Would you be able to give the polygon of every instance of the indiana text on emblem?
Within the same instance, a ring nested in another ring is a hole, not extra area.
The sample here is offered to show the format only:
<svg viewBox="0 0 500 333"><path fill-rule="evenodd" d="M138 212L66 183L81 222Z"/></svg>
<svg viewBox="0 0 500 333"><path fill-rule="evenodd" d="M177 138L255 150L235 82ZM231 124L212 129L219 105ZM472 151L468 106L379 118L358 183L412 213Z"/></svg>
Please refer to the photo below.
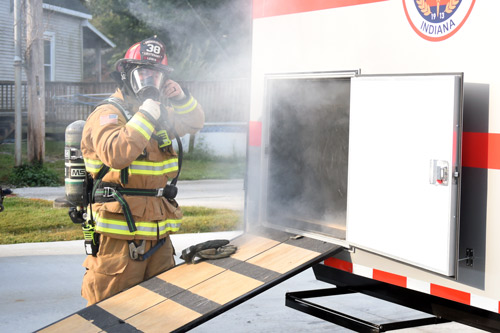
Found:
<svg viewBox="0 0 500 333"><path fill-rule="evenodd" d="M422 37L430 41L440 41L449 38L462 27L470 13L476 0L403 0L403 3L406 15L413 29Z"/></svg>

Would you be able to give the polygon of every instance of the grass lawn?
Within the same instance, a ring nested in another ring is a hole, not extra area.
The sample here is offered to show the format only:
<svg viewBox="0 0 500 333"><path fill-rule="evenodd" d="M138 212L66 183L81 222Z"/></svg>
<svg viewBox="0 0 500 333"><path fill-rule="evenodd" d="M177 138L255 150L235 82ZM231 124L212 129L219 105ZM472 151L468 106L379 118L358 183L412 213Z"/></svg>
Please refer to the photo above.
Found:
<svg viewBox="0 0 500 333"><path fill-rule="evenodd" d="M5 244L72 240L83 239L81 226L73 224L69 218L67 208L58 209L53 207L52 201L11 197L6 197L3 204L5 209L0 215L0 244ZM197 151L185 154L180 180L221 179L243 178L245 171L245 158L216 158L202 151ZM190 233L237 230L240 226L240 212L224 209L213 209L202 207L183 207L184 217L180 233ZM46 139L45 167L58 175L59 186L64 186L64 142ZM2 143L0 147L0 185L4 188L10 187L9 178L14 167L14 143ZM23 156L23 161L26 161L26 142L23 142L22 148Z"/></svg>
<svg viewBox="0 0 500 333"><path fill-rule="evenodd" d="M45 150L46 150L44 165L49 169L55 171L59 176L60 185L64 185L64 142L48 140L46 140ZM9 181L9 177L15 164L15 150L14 143L2 143L0 146L0 165L5 166L0 169L0 185L8 187ZM27 146L26 142L22 142L22 158L24 164L27 160Z"/></svg>
<svg viewBox="0 0 500 333"><path fill-rule="evenodd" d="M195 153L187 153L182 163L182 168L179 180L219 179L235 179L244 177L246 162L244 158L219 158L210 156L205 153L193 152ZM54 141L46 139L46 154L44 166L58 174L59 178L59 185L64 186L64 142L60 141ZM15 164L14 153L14 143L4 143L0 145L0 163L3 167L0 170L0 186L8 187L9 183L9 177ZM23 142L22 148L23 154L23 161L26 161L26 142Z"/></svg>
<svg viewBox="0 0 500 333"><path fill-rule="evenodd" d="M52 201L33 199L20 198L8 196L4 200L5 209L0 215L0 244L63 241L84 239L80 224L72 224L69 217L67 208L53 208ZM239 230L241 221L239 212L225 209L214 209L202 207L189 207L183 207L184 216L181 228L178 233L187 233L210 232Z"/></svg>

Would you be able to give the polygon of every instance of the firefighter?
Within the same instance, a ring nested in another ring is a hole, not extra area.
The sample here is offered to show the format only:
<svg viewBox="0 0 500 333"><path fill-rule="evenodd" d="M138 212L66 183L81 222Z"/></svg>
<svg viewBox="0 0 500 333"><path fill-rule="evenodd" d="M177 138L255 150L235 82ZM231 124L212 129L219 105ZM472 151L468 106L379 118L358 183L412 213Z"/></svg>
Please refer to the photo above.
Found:
<svg viewBox="0 0 500 333"><path fill-rule="evenodd" d="M94 227L99 247L95 254L87 256L83 264L86 269L82 285L82 295L90 305L143 281L174 266L174 250L168 234L179 230L182 213L174 198L176 193L168 190L168 180L177 179L180 162L171 142L175 135L194 134L202 128L204 123L204 113L197 101L188 91L170 78L171 69L168 65L164 44L155 36L133 45L115 65L114 78L120 86L111 97L96 108L89 116L83 130L81 148L86 170L92 176L94 185L91 206L87 218Z"/></svg>

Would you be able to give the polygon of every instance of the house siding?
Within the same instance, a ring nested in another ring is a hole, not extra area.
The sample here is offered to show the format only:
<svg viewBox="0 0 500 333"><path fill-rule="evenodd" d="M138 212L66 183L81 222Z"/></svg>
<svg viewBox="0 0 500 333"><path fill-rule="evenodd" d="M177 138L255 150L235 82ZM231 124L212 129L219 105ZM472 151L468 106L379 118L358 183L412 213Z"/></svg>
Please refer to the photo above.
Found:
<svg viewBox="0 0 500 333"><path fill-rule="evenodd" d="M82 20L80 18L45 10L44 13L44 25L45 31L55 33L55 81L81 82L83 76L82 59L83 41L81 24Z"/></svg>
<svg viewBox="0 0 500 333"><path fill-rule="evenodd" d="M10 0L0 0L0 28L1 26L0 32L0 80L14 80L14 56L15 52L14 47L14 30L13 21L14 17L13 8L13 2ZM24 75L22 79L25 79Z"/></svg>
<svg viewBox="0 0 500 333"><path fill-rule="evenodd" d="M43 25L46 32L51 32L55 34L55 74L54 81L81 82L83 75L83 57L82 18L72 16L47 10L44 9L44 20ZM14 18L13 7L13 2L10 0L0 0L0 43L0 80L14 80L14 31L13 22ZM23 36L22 55L24 63L25 41L25 22L23 22ZM24 70L22 72L22 80L26 80L26 76ZM23 10L22 16L24 20L25 13Z"/></svg>

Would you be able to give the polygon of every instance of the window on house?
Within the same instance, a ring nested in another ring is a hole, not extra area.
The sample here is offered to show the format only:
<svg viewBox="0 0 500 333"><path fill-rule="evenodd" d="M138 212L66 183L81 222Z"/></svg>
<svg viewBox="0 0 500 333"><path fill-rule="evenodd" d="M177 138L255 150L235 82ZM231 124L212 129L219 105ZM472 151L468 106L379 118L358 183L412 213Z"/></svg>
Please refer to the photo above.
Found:
<svg viewBox="0 0 500 333"><path fill-rule="evenodd" d="M55 74L54 67L54 35L47 32L44 36L44 65L45 77L45 81L54 81L54 72Z"/></svg>

